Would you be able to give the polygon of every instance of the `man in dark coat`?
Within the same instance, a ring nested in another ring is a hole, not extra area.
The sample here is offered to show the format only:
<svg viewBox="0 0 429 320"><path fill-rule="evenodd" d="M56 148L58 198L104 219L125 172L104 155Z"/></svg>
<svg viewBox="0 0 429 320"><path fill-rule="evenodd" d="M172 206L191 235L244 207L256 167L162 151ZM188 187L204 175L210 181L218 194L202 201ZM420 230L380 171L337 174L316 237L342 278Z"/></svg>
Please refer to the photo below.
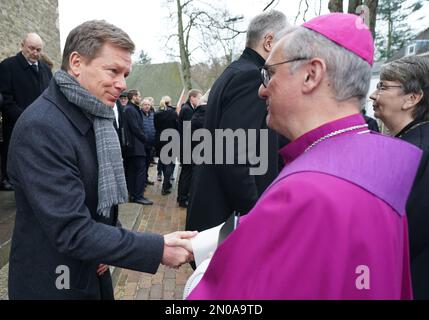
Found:
<svg viewBox="0 0 429 320"><path fill-rule="evenodd" d="M271 11L255 17L251 22L248 29L246 47L240 58L228 67L212 87L207 107L205 126L215 138L215 129L257 129L257 137L259 142L259 129L267 129L266 121L267 109L265 101L258 96L258 90L261 83L260 78L260 69L264 64L271 50L279 32L287 26L286 17L281 12ZM245 214L253 207L259 197L278 174L278 139L276 134L269 129L268 148L268 170L264 175L252 176L249 171L249 165L212 165L204 164L195 167L191 198L187 214L187 229L202 230L213 227L222 223L235 211ZM237 157L237 145L235 145L235 156Z"/></svg>
<svg viewBox="0 0 429 320"><path fill-rule="evenodd" d="M3 95L4 99L4 105L2 109L3 119L3 145L1 153L2 157L2 166L1 171L2 175L0 183L0 188L7 190L12 190L6 173L7 163L7 156L10 138L15 124L17 120L22 113L47 87L52 76L52 73L48 65L40 59L43 48L43 42L39 35L30 32L22 41L21 46L22 50L15 56L3 60L0 64L0 91Z"/></svg>
<svg viewBox="0 0 429 320"><path fill-rule="evenodd" d="M179 116L179 131L181 139L181 171L179 179L178 188L178 195L177 199L179 206L185 208L188 206L190 187L191 187L192 171L192 164L186 161L186 157L190 155L185 153L187 152L185 148L184 134L184 130L190 129L190 123L193 115L197 107L200 103L200 100L202 96L202 92L196 89L192 89L189 93L187 102L182 105Z"/></svg>
<svg viewBox="0 0 429 320"><path fill-rule="evenodd" d="M378 124L376 120L366 115L366 109L363 109L362 112L363 115L365 120L368 125L368 129L375 132L380 132L380 130Z"/></svg>
<svg viewBox="0 0 429 320"><path fill-rule="evenodd" d="M47 90L21 115L12 134L8 168L9 175L15 187L17 211L9 262L9 298L17 299L113 299L113 290L108 265L144 272L155 273L160 263L176 268L189 260L191 256L188 251L176 245L175 240L186 241L191 233L176 233L164 236L148 233L131 232L117 227L118 217L118 204L126 202L126 189L120 153L120 148L113 125L114 115L111 109L126 85L125 80L131 69L131 55L134 49L134 44L126 33L104 21L88 21L72 30L67 39L64 50L62 70L56 73ZM100 207L107 199L107 206Z"/></svg>
<svg viewBox="0 0 429 320"><path fill-rule="evenodd" d="M154 185L154 182L149 179L149 170L151 163L153 159L153 151L155 144L156 136L156 132L154 122L154 111L152 111L153 107L153 101L151 97L145 97L142 102L142 107L141 111L143 120L143 128L145 135L146 140L145 145L146 158L145 173L145 177L146 185Z"/></svg>
<svg viewBox="0 0 429 320"><path fill-rule="evenodd" d="M126 143L125 138L124 119L124 110L126 106L128 103L128 95L127 91L123 91L121 94L114 107L115 117L114 126L118 136L121 148L122 154L124 157L124 150Z"/></svg>
<svg viewBox="0 0 429 320"><path fill-rule="evenodd" d="M138 203L144 205L153 205L152 201L144 197L144 192L146 181L146 159L148 156L146 152L146 138L143 126L143 116L140 109L141 97L140 92L136 90L130 90L128 93L129 102L125 108L124 115L124 124L127 143L125 150L125 157L127 173L126 172L127 183L131 198L131 202Z"/></svg>

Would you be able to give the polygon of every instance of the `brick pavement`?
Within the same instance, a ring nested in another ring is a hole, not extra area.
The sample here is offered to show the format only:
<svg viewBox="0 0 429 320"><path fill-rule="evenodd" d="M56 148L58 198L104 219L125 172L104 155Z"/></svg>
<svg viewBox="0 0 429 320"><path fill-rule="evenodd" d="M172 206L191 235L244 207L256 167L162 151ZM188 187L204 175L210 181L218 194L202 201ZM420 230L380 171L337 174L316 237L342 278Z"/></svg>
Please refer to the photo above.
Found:
<svg viewBox="0 0 429 320"><path fill-rule="evenodd" d="M120 271L118 283L115 288L115 299L120 300L181 300L183 295L183 290L188 278L192 273L192 268L188 265L184 265L178 270L169 268L164 266L160 267L155 275L146 274L124 269ZM155 181L155 185L147 187L146 196L155 202L153 206L144 206L143 215L138 231L142 232L147 231L165 234L180 230L184 230L186 215L186 210L178 207L176 202L177 192L177 178L174 182L173 191L169 196L161 196L161 182L156 181L156 166L150 168L150 180Z"/></svg>

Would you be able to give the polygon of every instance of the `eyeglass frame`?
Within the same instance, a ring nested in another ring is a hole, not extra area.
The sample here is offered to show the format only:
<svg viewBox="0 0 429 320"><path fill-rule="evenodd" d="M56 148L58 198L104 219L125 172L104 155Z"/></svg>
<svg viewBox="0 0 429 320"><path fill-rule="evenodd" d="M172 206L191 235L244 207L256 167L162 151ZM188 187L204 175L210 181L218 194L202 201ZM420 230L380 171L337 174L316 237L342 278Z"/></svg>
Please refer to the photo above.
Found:
<svg viewBox="0 0 429 320"><path fill-rule="evenodd" d="M275 66L284 64L288 63L293 62L304 60L308 60L310 58L300 57L299 58L295 58L290 60L286 60L281 62L269 65L265 65L259 68L260 70L260 74L261 78L260 79L262 84L266 89L268 85L268 84L271 79L271 75L269 73L268 68ZM265 80L267 79L267 81L265 84Z"/></svg>
<svg viewBox="0 0 429 320"><path fill-rule="evenodd" d="M379 81L376 86L377 91L385 91L386 89L393 88L403 88L403 86L401 85L384 85L382 81Z"/></svg>

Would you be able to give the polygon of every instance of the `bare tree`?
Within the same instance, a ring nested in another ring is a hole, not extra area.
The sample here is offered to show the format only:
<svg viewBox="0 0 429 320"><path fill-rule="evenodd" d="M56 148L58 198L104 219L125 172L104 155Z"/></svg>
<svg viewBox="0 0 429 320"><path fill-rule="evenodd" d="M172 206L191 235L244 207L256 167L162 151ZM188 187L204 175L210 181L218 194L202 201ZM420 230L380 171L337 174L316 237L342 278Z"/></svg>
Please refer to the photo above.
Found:
<svg viewBox="0 0 429 320"><path fill-rule="evenodd" d="M215 54L211 52L214 47L218 56L220 48L223 52L222 56L230 57L229 60L233 60L234 38L246 31L241 31L236 27L235 22L242 19L242 17L232 17L227 10L214 7L214 5L202 1L190 0L166 0L171 11L170 18L176 22L177 33L170 36L167 43L173 39L177 40L183 76L186 88L191 90L192 86L191 80L192 76L191 70L192 54L195 50L203 50L209 60L210 56Z"/></svg>
<svg viewBox="0 0 429 320"><path fill-rule="evenodd" d="M348 8L347 12L353 14L361 15L365 19L363 20L369 19L369 21L365 21L372 33L374 37L375 35L376 22L377 16L378 0L349 0ZM328 6L330 12L343 12L343 0L330 0ZM367 7L369 11L365 11ZM360 7L364 5L365 7Z"/></svg>
<svg viewBox="0 0 429 320"><path fill-rule="evenodd" d="M365 4L369 9L369 27L371 31L374 38L375 40L376 34L376 25L378 10L378 0L366 0L365 3Z"/></svg>
<svg viewBox="0 0 429 320"><path fill-rule="evenodd" d="M266 11L267 10L274 4L275 0L272 0L264 7L263 11Z"/></svg>
<svg viewBox="0 0 429 320"><path fill-rule="evenodd" d="M328 8L330 11L331 12L343 12L343 0L329 0L328 7Z"/></svg>

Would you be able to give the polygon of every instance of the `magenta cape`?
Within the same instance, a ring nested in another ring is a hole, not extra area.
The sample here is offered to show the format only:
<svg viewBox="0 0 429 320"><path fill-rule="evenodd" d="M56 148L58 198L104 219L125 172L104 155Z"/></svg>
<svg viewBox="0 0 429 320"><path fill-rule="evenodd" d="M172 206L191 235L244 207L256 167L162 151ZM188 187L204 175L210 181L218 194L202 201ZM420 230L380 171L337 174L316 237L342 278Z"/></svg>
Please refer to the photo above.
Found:
<svg viewBox="0 0 429 320"><path fill-rule="evenodd" d="M421 155L418 149L404 142L372 133L340 135L324 141L305 153L306 147L328 132L364 123L361 116L351 116L326 125L311 132L288 145L284 155L291 162L267 190L249 214L242 219L238 227L217 250L203 278L188 299L262 299L412 299L409 264L407 225L405 213L405 204L412 185ZM362 282L362 265L365 269L366 281ZM366 283L367 288L362 288L361 283Z"/></svg>

